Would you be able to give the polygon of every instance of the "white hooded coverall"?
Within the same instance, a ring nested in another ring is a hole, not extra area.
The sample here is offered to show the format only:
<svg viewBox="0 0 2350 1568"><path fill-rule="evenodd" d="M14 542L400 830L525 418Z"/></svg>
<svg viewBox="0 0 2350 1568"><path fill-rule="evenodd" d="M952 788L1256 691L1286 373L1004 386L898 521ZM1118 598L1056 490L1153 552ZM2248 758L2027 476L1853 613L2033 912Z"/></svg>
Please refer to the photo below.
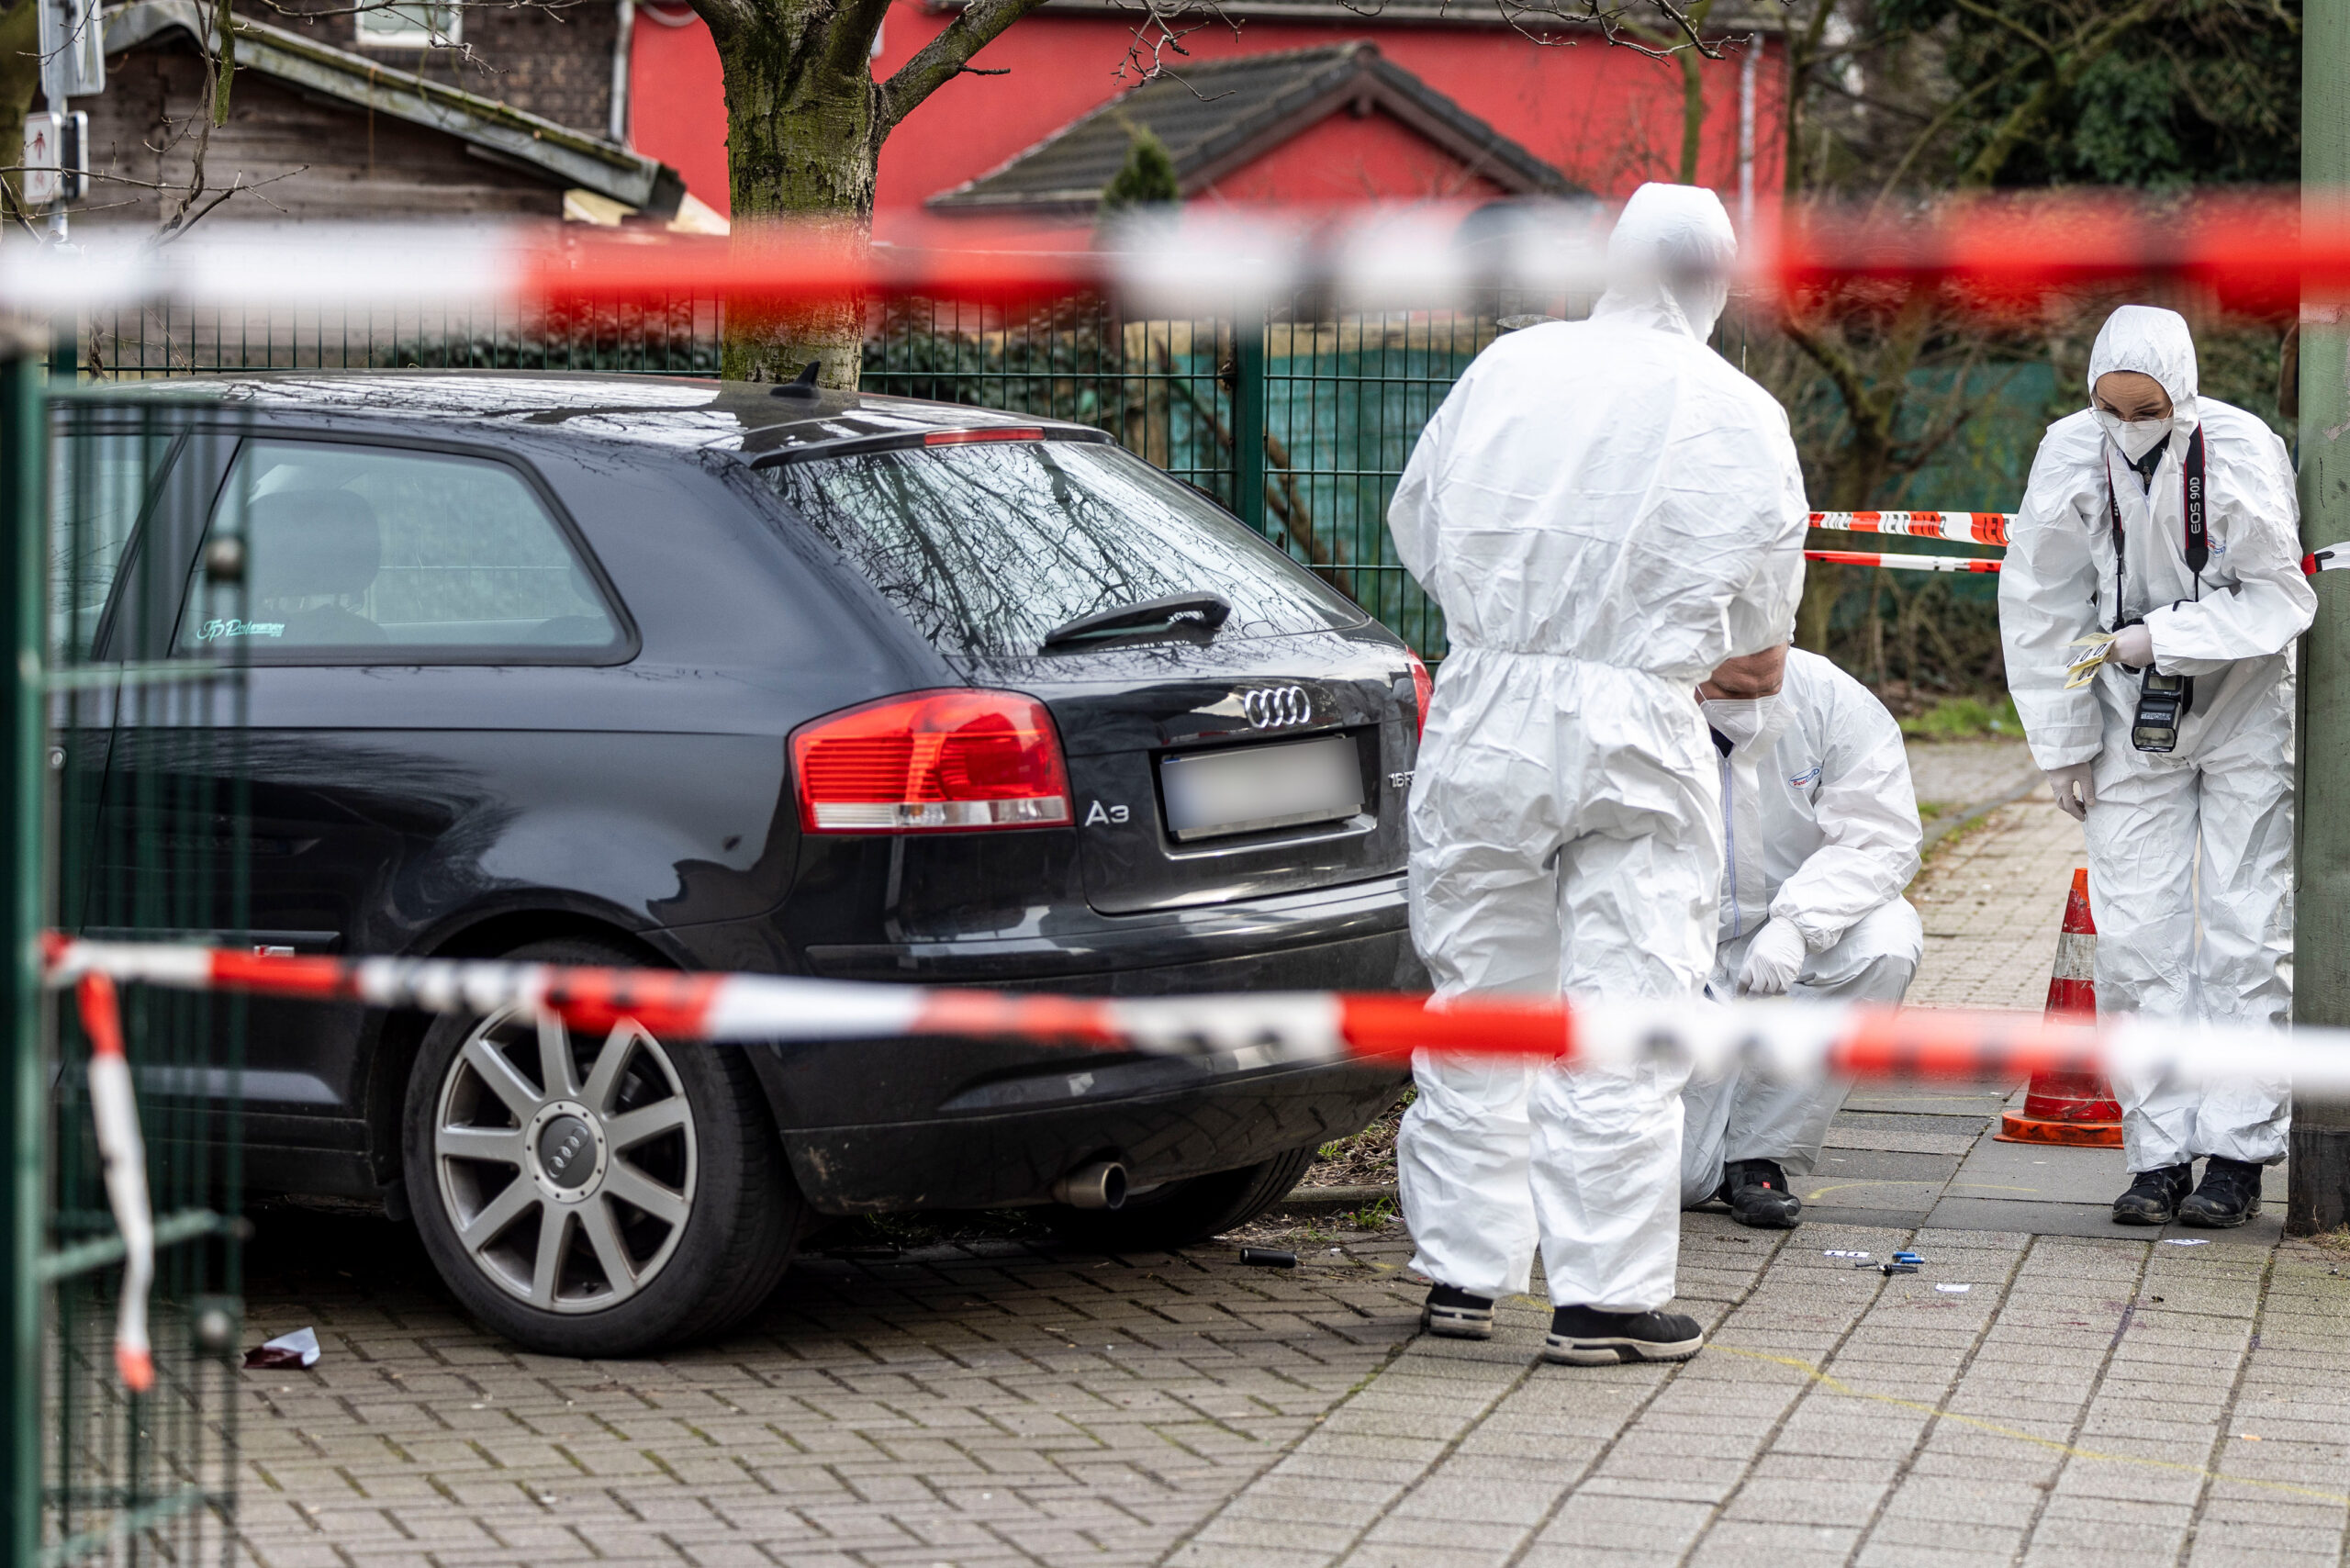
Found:
<svg viewBox="0 0 2350 1568"><path fill-rule="evenodd" d="M1716 958L1708 988L1717 998L1731 998L1752 941L1773 920L1789 923L1801 936L1807 953L1790 996L1898 1003L1922 957L1922 922L1902 893L1917 871L1922 834L1902 736L1892 716L1868 689L1819 655L1789 649L1781 692L1760 734L1723 753L1716 743L1727 833ZM1768 1159L1792 1177L1814 1172L1830 1123L1844 1096L1848 1081L1777 1082L1743 1070L1715 1080L1694 1079L1684 1091L1683 1204L1691 1206L1713 1197L1730 1161Z"/></svg>
<svg viewBox="0 0 2350 1568"><path fill-rule="evenodd" d="M1703 263L1719 277L1735 250L1727 215L1710 191L1646 185L1628 203L1609 244L1613 286L1585 321L1544 324L1504 337L1477 357L1420 436L1388 514L1401 560L1446 611L1450 649L1437 680L1410 801L1412 931L1441 998L1476 991L1695 998L1709 969L1722 861L1714 756L1691 689L1720 662L1780 642L1800 591L1807 504L1785 413L1771 398L1705 345L1726 297L1723 284L1690 280L1685 263ZM1661 1307L1673 1295L1679 1213L1680 1071L1659 1064L1632 1074L1567 1073L1502 1061L1423 1057L1397 1148L1402 1200L1418 1248L1412 1266L1443 1283L1489 1297L1527 1290L1539 1233L1553 1302L1629 1313Z"/></svg>
<svg viewBox="0 0 2350 1568"><path fill-rule="evenodd" d="M2007 674L2037 764L2045 770L2093 759L2094 794L2086 823L2091 905L2098 931L2095 969L2099 1012L2276 1025L2287 1022L2290 992L2293 702L2289 646L2312 620L2316 599L2301 571L2295 484L2285 444L2260 419L2198 393L2197 356L2186 321L2169 310L2125 305L2108 319L2091 352L2089 385L2113 370L2141 371L2163 386L2175 408L2149 488L2091 409L2052 424L2039 450L1999 583ZM2144 1171L2210 1155L2272 1164L2285 1154L2289 1102L2282 1081L2228 1080L2196 1088L2115 1075L2130 1170ZM2070 641L2143 616L2158 670L2195 677L2194 701L2171 754L2141 753L2131 741L2141 676L2109 662L2087 687L2064 690ZM2199 424L2204 436L2209 557L2199 582L2185 561L2184 461ZM2119 510L2123 539L2119 606L2109 494Z"/></svg>

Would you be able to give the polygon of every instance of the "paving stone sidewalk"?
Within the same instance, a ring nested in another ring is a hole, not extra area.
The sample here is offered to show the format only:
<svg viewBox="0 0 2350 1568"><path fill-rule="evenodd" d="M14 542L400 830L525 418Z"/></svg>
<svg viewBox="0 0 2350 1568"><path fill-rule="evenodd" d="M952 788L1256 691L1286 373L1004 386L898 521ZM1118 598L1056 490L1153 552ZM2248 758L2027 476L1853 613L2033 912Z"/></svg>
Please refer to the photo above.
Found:
<svg viewBox="0 0 2350 1568"><path fill-rule="evenodd" d="M1038 1256L1012 1242L936 1248L888 1260L814 1259L749 1333L654 1362L584 1363L518 1353L457 1317L397 1237L267 1218L253 1294L254 1334L316 1322L326 1355L314 1373L246 1373L244 1527L252 1559L272 1567L511 1562L1317 1564L2174 1562L2338 1562L2350 1502L2350 1289L2334 1257L2305 1243L2268 1246L1809 1224L1787 1237L1756 1235L1701 1213L1686 1217L1680 1304L1707 1321L1713 1344L1684 1368L1563 1369L1539 1364L1539 1304L1510 1302L1495 1342L1467 1347L1420 1338L1401 1234L1299 1236L1296 1271L1242 1269L1229 1249L1125 1259ZM1927 1272L1890 1280L1825 1251L1923 1250Z"/></svg>
<svg viewBox="0 0 2350 1568"><path fill-rule="evenodd" d="M1732 1564L2287 1565L2343 1561L2350 1511L2350 1256L2277 1238L2274 1215L2232 1234L2120 1233L2101 1217L2119 1159L1997 1146L1986 1135L2014 1086L1880 1083L1855 1092L1807 1191L1815 1218L1793 1234L1744 1232L1714 1212L1684 1215L1679 1305L1707 1324L1709 1349L1686 1366L1566 1369L1539 1363L1543 1303L1505 1302L1496 1339L1473 1346L1422 1338L1404 1229L1294 1228L1295 1270L1243 1268L1233 1246L1122 1258L1052 1254L1012 1239L818 1255L799 1264L756 1323L722 1343L641 1362L588 1363L524 1354L469 1324L439 1288L409 1232L366 1215L264 1210L252 1260L250 1339L314 1323L326 1352L314 1372L245 1372L243 1551L264 1568L593 1562L731 1565L1169 1564L1239 1568ZM1930 944L1915 1002L2038 1008L2079 830L2050 806L2019 801L1941 847L1914 893ZM1827 1252L1925 1252L1923 1274L1888 1279Z"/></svg>

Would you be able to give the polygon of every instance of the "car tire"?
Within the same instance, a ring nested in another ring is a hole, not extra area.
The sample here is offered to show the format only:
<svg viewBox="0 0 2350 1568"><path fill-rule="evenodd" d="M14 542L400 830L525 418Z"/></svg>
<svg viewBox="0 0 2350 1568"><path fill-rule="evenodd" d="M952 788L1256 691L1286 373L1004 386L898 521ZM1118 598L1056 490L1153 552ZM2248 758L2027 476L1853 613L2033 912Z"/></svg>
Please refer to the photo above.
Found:
<svg viewBox="0 0 2350 1568"><path fill-rule="evenodd" d="M1249 1223L1284 1199L1315 1159L1317 1147L1309 1145L1251 1166L1170 1182L1132 1198L1115 1210L1057 1209L1047 1222L1065 1243L1080 1249L1116 1252L1169 1250L1192 1245Z"/></svg>
<svg viewBox="0 0 2350 1568"><path fill-rule="evenodd" d="M408 1079L403 1114L405 1186L418 1228L438 1271L463 1305L484 1325L534 1351L585 1358L623 1357L719 1333L756 1310L787 1269L804 1212L755 1080L738 1050L695 1042L662 1042L632 1024L591 1034L509 1010L485 1016L442 1016L427 1031ZM515 962L629 967L643 960L615 946L578 938L535 942L507 956Z"/></svg>

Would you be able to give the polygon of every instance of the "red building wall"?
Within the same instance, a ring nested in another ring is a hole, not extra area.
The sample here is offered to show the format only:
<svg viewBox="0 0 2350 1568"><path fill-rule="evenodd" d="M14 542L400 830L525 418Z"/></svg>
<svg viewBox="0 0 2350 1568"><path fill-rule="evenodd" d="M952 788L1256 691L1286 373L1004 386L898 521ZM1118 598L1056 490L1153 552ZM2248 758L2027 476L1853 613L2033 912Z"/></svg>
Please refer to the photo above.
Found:
<svg viewBox="0 0 2350 1568"><path fill-rule="evenodd" d="M629 106L630 145L677 169L692 195L722 215L730 211L725 141L726 131L723 81L717 53L704 23L683 3L639 4L631 45Z"/></svg>
<svg viewBox="0 0 2350 1568"><path fill-rule="evenodd" d="M1192 59L1204 60L1370 39L1392 60L1601 196L1621 196L1644 179L1673 177L1679 160L1683 106L1680 67L1589 38L1570 45L1540 45L1505 28L1401 26L1351 18L1344 26L1252 19L1233 29L1203 27L1182 40ZM911 113L883 145L876 227L884 235L917 220L926 198L991 169L1118 93L1133 28L1120 17L1044 14L1023 19L985 50L974 63L1010 75L957 77ZM723 93L714 50L699 24L666 28L643 6L634 39L632 129L635 147L678 167L697 197L725 212ZM1371 195L1421 196L1459 173L1457 165L1383 117L1358 123L1338 116L1224 185L1221 199L1320 201ZM1735 207L1738 174L1740 61L1736 56L1702 65L1707 108L1698 176ZM1783 63L1776 40L1768 40L1756 70L1755 177L1758 203L1767 207L1782 179ZM919 0L895 0L884 28L876 74L893 72L951 20Z"/></svg>
<svg viewBox="0 0 2350 1568"><path fill-rule="evenodd" d="M1324 205L1378 199L1490 200L1508 193L1391 118L1376 114L1359 119L1342 110L1203 190L1194 200L1239 204L1295 203Z"/></svg>

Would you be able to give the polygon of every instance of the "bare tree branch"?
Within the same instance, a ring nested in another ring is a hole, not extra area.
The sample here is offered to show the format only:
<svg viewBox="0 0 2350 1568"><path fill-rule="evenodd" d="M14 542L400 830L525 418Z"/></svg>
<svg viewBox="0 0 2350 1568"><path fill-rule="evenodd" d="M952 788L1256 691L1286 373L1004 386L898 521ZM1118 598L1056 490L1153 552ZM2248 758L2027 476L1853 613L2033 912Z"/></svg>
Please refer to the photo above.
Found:
<svg viewBox="0 0 2350 1568"><path fill-rule="evenodd" d="M872 46L888 11L890 0L845 0L824 30L826 69L835 73L868 74Z"/></svg>
<svg viewBox="0 0 2350 1568"><path fill-rule="evenodd" d="M1998 125L1976 157L1959 176L1960 188L1987 188L2014 151L2056 105L2119 39L2146 22L2165 6L2166 0L2136 0L2135 4L2085 24L2067 43L2050 75Z"/></svg>
<svg viewBox="0 0 2350 1568"><path fill-rule="evenodd" d="M1980 0L1952 0L1959 9L2012 33L2053 62L2056 57L2055 47L2038 33L1997 6L1982 4Z"/></svg>
<svg viewBox="0 0 2350 1568"><path fill-rule="evenodd" d="M692 9L704 22L722 52L741 39L759 33L764 20L753 0L688 0Z"/></svg>
<svg viewBox="0 0 2350 1568"><path fill-rule="evenodd" d="M956 18L878 89L877 138L884 136L939 85L959 73L979 50L1042 4L1042 0L979 0L957 14Z"/></svg>

